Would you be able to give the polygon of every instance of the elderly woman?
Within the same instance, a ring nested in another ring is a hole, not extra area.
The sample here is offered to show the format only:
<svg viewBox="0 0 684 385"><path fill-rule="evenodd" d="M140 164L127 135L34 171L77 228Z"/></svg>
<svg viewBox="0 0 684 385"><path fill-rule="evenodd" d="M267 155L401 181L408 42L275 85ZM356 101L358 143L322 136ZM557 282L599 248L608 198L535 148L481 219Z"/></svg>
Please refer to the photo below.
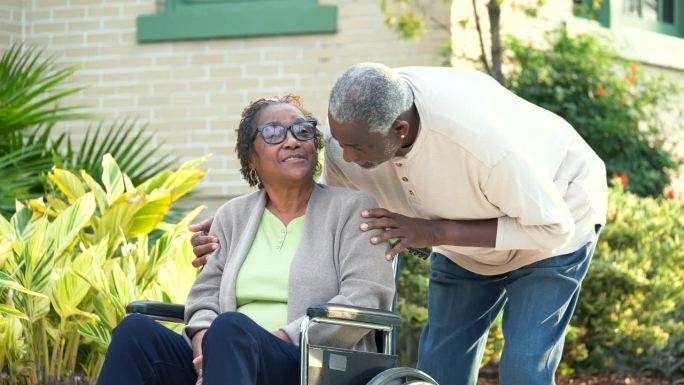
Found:
<svg viewBox="0 0 684 385"><path fill-rule="evenodd" d="M115 329L98 384L161 384L165 385L202 383L206 385L299 384L299 326L309 305L325 302L388 309L395 289L391 267L382 257L387 251L386 247L369 243L369 234L358 231L363 219L359 214L365 208L378 206L370 196L360 192L316 184L314 178L322 141L316 122L297 97L287 96L282 98L262 99L252 103L244 109L238 130L237 149L242 174L251 186L258 186L259 191L229 201L218 210L210 234L219 239L220 245L201 272L190 291L185 312L186 325L182 337L140 314L129 316ZM374 338L367 330L316 324L309 329L311 343L375 350Z"/></svg>

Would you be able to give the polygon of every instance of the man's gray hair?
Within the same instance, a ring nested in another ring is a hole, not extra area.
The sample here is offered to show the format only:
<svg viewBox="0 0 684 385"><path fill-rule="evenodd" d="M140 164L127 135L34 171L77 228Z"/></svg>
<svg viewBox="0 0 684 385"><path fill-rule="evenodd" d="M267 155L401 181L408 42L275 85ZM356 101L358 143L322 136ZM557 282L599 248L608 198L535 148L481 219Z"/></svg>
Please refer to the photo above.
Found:
<svg viewBox="0 0 684 385"><path fill-rule="evenodd" d="M334 121L341 124L352 124L367 128L369 132L374 132L386 134L397 117L412 106L414 99L412 91L406 81L400 78L396 72L383 64L375 63L361 63L352 66L338 78L330 93L329 108L329 114Z"/></svg>

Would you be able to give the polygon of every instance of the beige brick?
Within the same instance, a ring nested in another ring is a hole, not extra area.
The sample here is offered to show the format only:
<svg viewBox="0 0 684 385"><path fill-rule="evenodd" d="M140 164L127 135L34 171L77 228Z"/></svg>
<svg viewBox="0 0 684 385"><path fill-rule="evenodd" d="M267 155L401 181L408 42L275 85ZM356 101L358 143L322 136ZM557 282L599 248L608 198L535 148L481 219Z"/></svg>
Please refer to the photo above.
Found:
<svg viewBox="0 0 684 385"><path fill-rule="evenodd" d="M190 83L190 90L193 91L204 92L206 93L220 91L225 88L224 81L222 80L210 80L208 81L197 81Z"/></svg>
<svg viewBox="0 0 684 385"><path fill-rule="evenodd" d="M120 42L126 44L137 44L137 33L135 29L136 28L130 28L132 29L121 30L120 37Z"/></svg>
<svg viewBox="0 0 684 385"><path fill-rule="evenodd" d="M259 85L259 78L238 78L236 79L228 79L226 86L229 90L240 90L253 88L257 88Z"/></svg>
<svg viewBox="0 0 684 385"><path fill-rule="evenodd" d="M153 84L153 93L157 95L160 94L167 94L177 92L185 92L188 88L187 83L175 82L176 81L167 83L166 82Z"/></svg>
<svg viewBox="0 0 684 385"><path fill-rule="evenodd" d="M90 44L103 44L101 43L110 44L119 43L119 38L118 33L114 32L109 32L107 33L88 33L87 38L87 43Z"/></svg>
<svg viewBox="0 0 684 385"><path fill-rule="evenodd" d="M189 57L185 56L164 56L160 57L154 57L154 65L167 66L176 66L187 65L189 62Z"/></svg>
<svg viewBox="0 0 684 385"><path fill-rule="evenodd" d="M52 9L52 17L55 19L85 19L86 12L86 8L70 8L66 9Z"/></svg>
<svg viewBox="0 0 684 385"><path fill-rule="evenodd" d="M39 34L45 34L58 32L62 32L66 31L66 24L63 22L57 22L53 23L39 23L33 24L32 28L34 33Z"/></svg>
<svg viewBox="0 0 684 385"><path fill-rule="evenodd" d="M240 63L244 64L249 63L258 63L262 61L262 55L261 51L255 50L249 51L236 51L227 53L227 58L228 62L235 63Z"/></svg>
<svg viewBox="0 0 684 385"><path fill-rule="evenodd" d="M298 85L298 81L297 78L291 77L279 77L269 78L263 77L261 79L260 77L259 88L281 88L294 90Z"/></svg>
<svg viewBox="0 0 684 385"><path fill-rule="evenodd" d="M22 7L25 5L23 0L3 0L2 4L3 6L12 7Z"/></svg>
<svg viewBox="0 0 684 385"><path fill-rule="evenodd" d="M97 31L101 29L101 25L100 21L72 21L68 22L68 31L86 31L91 33Z"/></svg>
<svg viewBox="0 0 684 385"><path fill-rule="evenodd" d="M303 58L303 49L293 49L293 50L273 51L266 51L264 54L264 61L288 62L299 61Z"/></svg>
<svg viewBox="0 0 684 385"><path fill-rule="evenodd" d="M69 0L71 6L99 6L105 3L105 0Z"/></svg>
<svg viewBox="0 0 684 385"><path fill-rule="evenodd" d="M61 7L67 7L68 5L68 0L33 0L34 6L34 8L40 9L44 8ZM16 0L8 0L11 1L18 1Z"/></svg>
<svg viewBox="0 0 684 385"><path fill-rule="evenodd" d="M224 55L218 54L211 54L207 55L203 54L199 54L191 56L191 61L193 65L217 64L222 64L227 62Z"/></svg>
<svg viewBox="0 0 684 385"><path fill-rule="evenodd" d="M136 25L136 19L131 17L127 18L109 19L104 20L104 28L107 29L124 30L135 29Z"/></svg>
<svg viewBox="0 0 684 385"><path fill-rule="evenodd" d="M225 67L211 67L209 71L211 78L223 78L236 77L241 76L242 70L239 66L235 66Z"/></svg>
<svg viewBox="0 0 684 385"><path fill-rule="evenodd" d="M225 116L229 111L225 106L219 105L212 105L206 107L204 106L194 107L190 109L189 116L194 117L198 117Z"/></svg>
<svg viewBox="0 0 684 385"><path fill-rule="evenodd" d="M123 67L142 68L151 66L153 63L153 57L142 57L127 57L121 58L120 64Z"/></svg>
<svg viewBox="0 0 684 385"><path fill-rule="evenodd" d="M246 64L244 67L246 76L256 76L260 75L273 76L279 75L281 71L282 66L278 65L270 65L250 64Z"/></svg>
<svg viewBox="0 0 684 385"><path fill-rule="evenodd" d="M102 18L116 17L120 16L122 7L120 6L98 6L94 7L90 7L86 8L88 17L104 17Z"/></svg>
<svg viewBox="0 0 684 385"><path fill-rule="evenodd" d="M152 111L155 118L163 119L168 120L179 118L185 118L190 116L188 113L187 109L183 108L159 108Z"/></svg>
<svg viewBox="0 0 684 385"><path fill-rule="evenodd" d="M134 17L140 15L148 14L152 14L156 13L156 7L153 1L150 1L146 4L139 4L141 5L134 4L128 5L124 5L122 9L122 16L132 16Z"/></svg>
<svg viewBox="0 0 684 385"><path fill-rule="evenodd" d="M0 9L0 22L1 20L4 24L5 23L11 20L11 13L9 9Z"/></svg>
<svg viewBox="0 0 684 385"><path fill-rule="evenodd" d="M170 96L161 96L157 95L155 96L143 96L138 99L139 105L143 106L150 107L166 106L171 104L171 100Z"/></svg>
<svg viewBox="0 0 684 385"><path fill-rule="evenodd" d="M226 93L210 94L209 97L209 103L212 105L216 105L239 106L237 107L233 107L238 114L241 109L242 104L246 104L246 99L242 92L224 92Z"/></svg>
<svg viewBox="0 0 684 385"><path fill-rule="evenodd" d="M204 106L207 104L205 95L199 94L173 94L172 97L173 105L184 107L189 107Z"/></svg>
<svg viewBox="0 0 684 385"><path fill-rule="evenodd" d="M85 56L90 57L97 54L98 51L97 48L89 47L78 47L84 42L78 43L78 39L74 40L68 39L64 41L64 45L74 45L74 47L67 47L69 48L60 47L60 52L62 52L65 56L74 58L85 57ZM66 38L66 36L53 37L53 43L57 44L57 42L60 39Z"/></svg>
<svg viewBox="0 0 684 385"><path fill-rule="evenodd" d="M81 46L85 44L85 35L80 33L79 34L57 35L52 37L52 44L59 46L69 45L70 46L76 45ZM90 48L82 49L92 55L94 50ZM73 51L70 53L73 54Z"/></svg>

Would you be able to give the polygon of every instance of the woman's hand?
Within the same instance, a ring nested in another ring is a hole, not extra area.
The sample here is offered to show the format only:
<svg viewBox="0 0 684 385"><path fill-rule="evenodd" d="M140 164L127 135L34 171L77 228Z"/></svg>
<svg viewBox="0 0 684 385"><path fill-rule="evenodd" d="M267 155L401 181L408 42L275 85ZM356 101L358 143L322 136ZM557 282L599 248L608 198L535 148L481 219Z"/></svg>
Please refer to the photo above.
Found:
<svg viewBox="0 0 684 385"><path fill-rule="evenodd" d="M205 265L209 256L218 248L219 242L216 237L208 235L213 221L213 217L211 217L202 222L188 226L189 231L196 233L191 237L191 243L193 247L193 252L197 258L192 261L192 265L197 268Z"/></svg>
<svg viewBox="0 0 684 385"><path fill-rule="evenodd" d="M193 353L193 365L197 373L197 380L196 385L203 385L203 376L202 367L203 363L202 346L202 341L207 329L205 329L197 332L192 338L192 344L191 342Z"/></svg>
<svg viewBox="0 0 684 385"><path fill-rule="evenodd" d="M273 333L273 334L280 339L288 343L292 343L292 342L287 334L281 329L278 330Z"/></svg>

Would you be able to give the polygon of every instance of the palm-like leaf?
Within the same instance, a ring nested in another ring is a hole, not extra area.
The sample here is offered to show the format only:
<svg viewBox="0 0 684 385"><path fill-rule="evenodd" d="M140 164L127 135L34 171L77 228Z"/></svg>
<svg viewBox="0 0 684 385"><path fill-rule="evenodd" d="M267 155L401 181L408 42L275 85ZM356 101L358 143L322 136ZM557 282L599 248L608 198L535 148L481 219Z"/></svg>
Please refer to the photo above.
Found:
<svg viewBox="0 0 684 385"><path fill-rule="evenodd" d="M18 148L6 154L0 155L0 213L6 215L15 211L15 200L18 199L30 198L34 195L42 194L42 187L44 180L44 173L49 170L52 164L51 158L44 156L45 149L40 143Z"/></svg>
<svg viewBox="0 0 684 385"><path fill-rule="evenodd" d="M28 47L21 45L14 45L0 56L0 135L5 135L31 127L55 123L61 121L81 118L85 117L78 106L59 106L59 102L68 96L78 92L83 88L77 87L71 87L61 88L62 83L76 71L77 67L57 68L54 64L54 58L45 59L42 55L42 51L34 47Z"/></svg>
<svg viewBox="0 0 684 385"><path fill-rule="evenodd" d="M126 119L122 121L112 123L111 126L105 128L104 123L100 122L97 126L91 126L87 132L80 147L76 150L70 138L66 138L66 151L56 163L61 167L76 170L84 169L96 180L100 180L103 172L101 161L106 154L110 154L117 162L119 167L130 179L133 184L137 185L157 174L169 168L174 164L174 160L169 153L160 154L158 146L151 147L152 136L145 136L147 125L137 129L137 121Z"/></svg>

